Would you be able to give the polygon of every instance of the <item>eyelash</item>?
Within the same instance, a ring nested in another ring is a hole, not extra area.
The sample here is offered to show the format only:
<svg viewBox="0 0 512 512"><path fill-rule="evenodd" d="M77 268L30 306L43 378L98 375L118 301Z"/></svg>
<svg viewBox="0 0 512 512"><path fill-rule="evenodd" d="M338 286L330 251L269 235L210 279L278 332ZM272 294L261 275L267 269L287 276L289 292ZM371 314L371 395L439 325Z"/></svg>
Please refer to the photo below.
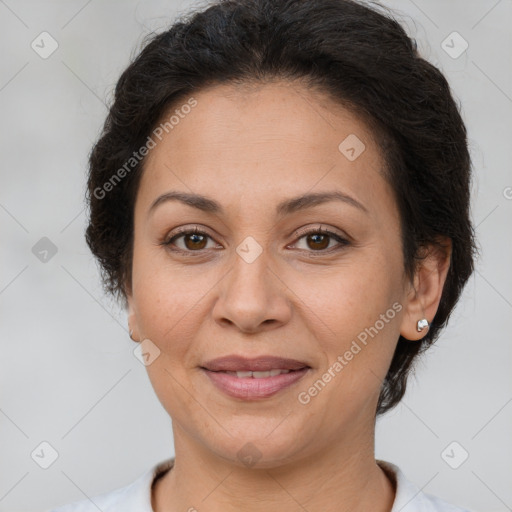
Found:
<svg viewBox="0 0 512 512"><path fill-rule="evenodd" d="M172 245L178 238L193 234L203 235L213 240L211 236L196 227L192 229L188 228L178 228L177 232L170 238L166 238L160 245L167 247L170 250L174 252L178 252L192 257L204 255L204 251L208 249L203 249L195 251L176 248L171 248ZM315 228L304 231L296 231L295 233L298 237L297 241L311 234L317 234L326 235L336 240L341 245L338 247L316 251L310 250L305 252L310 252L313 258L315 254L320 255L330 254L331 252L340 250L351 243L348 240L329 230L321 228Z"/></svg>

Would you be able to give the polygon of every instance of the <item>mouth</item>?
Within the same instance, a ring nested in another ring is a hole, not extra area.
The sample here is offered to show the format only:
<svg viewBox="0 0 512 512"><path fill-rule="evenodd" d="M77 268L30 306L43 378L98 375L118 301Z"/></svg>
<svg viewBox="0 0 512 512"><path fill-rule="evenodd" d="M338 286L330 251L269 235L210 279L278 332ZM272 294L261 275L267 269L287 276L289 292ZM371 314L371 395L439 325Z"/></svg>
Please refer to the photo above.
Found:
<svg viewBox="0 0 512 512"><path fill-rule="evenodd" d="M253 359L232 355L206 362L200 368L213 384L221 391L230 397L248 400L254 400L270 397L294 384L304 377L312 369L307 363L296 360L271 356L265 356Z"/></svg>
<svg viewBox="0 0 512 512"><path fill-rule="evenodd" d="M299 370L279 369L274 369L267 371L221 371L217 373L223 373L234 376L238 378L254 378L258 379L272 377L283 374L286 374L293 371L297 371Z"/></svg>
<svg viewBox="0 0 512 512"><path fill-rule="evenodd" d="M276 370L299 370L310 366L305 362L293 359L274 356L262 356L255 358L248 358L234 354L214 359L203 363L202 367L210 371L235 372L239 372L250 371L255 373Z"/></svg>

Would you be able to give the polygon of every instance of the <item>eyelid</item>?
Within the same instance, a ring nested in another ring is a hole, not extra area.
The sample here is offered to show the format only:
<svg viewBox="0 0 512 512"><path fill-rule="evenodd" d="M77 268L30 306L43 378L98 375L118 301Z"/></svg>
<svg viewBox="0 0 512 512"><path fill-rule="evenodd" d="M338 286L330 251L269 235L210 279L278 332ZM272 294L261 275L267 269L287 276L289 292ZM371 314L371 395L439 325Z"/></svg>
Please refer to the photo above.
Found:
<svg viewBox="0 0 512 512"><path fill-rule="evenodd" d="M214 237L209 233L208 229L198 225L187 225L183 226L180 226L172 230L172 236L167 235L166 238L169 239L181 234L189 234L191 233L206 234L212 238Z"/></svg>
<svg viewBox="0 0 512 512"><path fill-rule="evenodd" d="M293 234L298 238L311 233L315 233L319 232L325 234L338 237L349 241L349 236L341 232L336 231L335 228L326 227L322 224L316 226L310 226L303 228L296 229Z"/></svg>

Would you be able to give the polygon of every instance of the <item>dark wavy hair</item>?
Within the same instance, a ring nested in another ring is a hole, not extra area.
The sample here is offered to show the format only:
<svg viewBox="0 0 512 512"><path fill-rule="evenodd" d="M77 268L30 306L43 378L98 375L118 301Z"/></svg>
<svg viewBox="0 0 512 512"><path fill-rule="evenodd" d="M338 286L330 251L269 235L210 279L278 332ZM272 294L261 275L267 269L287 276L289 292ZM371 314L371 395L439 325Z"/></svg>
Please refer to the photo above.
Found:
<svg viewBox="0 0 512 512"><path fill-rule="evenodd" d="M441 72L418 54L416 41L410 38L390 11L376 2L365 4L352 0L218 0L198 10L182 14L168 30L148 37L143 48L122 74L115 88L115 95L100 137L90 153L87 200L89 208L89 224L86 231L87 244L100 263L104 288L126 304L126 294L131 288L134 203L145 158L126 167L136 150L143 146L159 121L178 102L209 85L267 83L275 79L296 81L327 94L367 123L378 144L386 163L385 174L394 191L401 218L401 236L405 275L411 280L424 247L441 244L441 236L452 240L451 262L438 310L425 337L421 341L411 342L400 336L390 367L381 389L377 410L377 416L394 407L403 397L413 361L435 341L448 320L473 269L476 246L474 230L470 220L470 192L471 166L465 126L446 80Z"/></svg>

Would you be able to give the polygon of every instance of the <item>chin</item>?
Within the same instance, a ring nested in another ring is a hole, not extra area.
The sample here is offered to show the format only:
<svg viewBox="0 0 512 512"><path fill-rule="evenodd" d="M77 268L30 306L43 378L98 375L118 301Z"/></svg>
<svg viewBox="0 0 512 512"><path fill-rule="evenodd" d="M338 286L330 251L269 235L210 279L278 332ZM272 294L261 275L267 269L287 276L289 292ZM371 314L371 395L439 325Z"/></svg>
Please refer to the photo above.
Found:
<svg viewBox="0 0 512 512"><path fill-rule="evenodd" d="M210 451L222 458L240 467L260 469L279 467L292 462L314 439L314 432L309 432L309 429L290 424L285 414L280 418L275 417L270 421L268 417L259 417L246 415L224 423L220 417L218 422L224 426L231 436L221 427L216 428L215 436L209 429L209 436L202 434L204 445L209 447ZM308 433L312 436L309 442L306 437Z"/></svg>

